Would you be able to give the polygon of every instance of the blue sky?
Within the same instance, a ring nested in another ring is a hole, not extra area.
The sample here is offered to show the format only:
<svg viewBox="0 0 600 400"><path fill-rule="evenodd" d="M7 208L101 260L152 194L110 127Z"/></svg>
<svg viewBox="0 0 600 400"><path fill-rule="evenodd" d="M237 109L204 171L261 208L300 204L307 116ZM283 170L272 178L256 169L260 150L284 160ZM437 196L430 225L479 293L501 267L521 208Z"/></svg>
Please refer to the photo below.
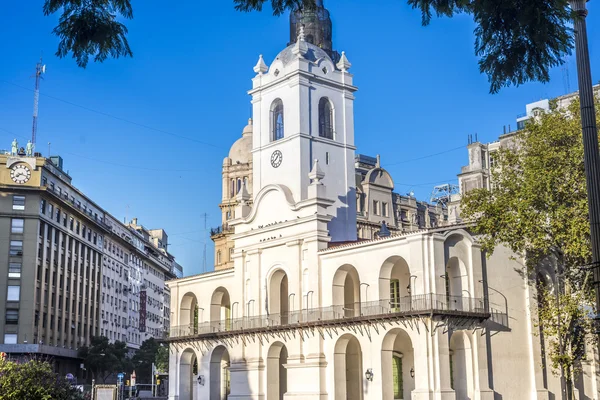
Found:
<svg viewBox="0 0 600 400"><path fill-rule="evenodd" d="M59 59L54 56L59 40L50 34L58 17L43 17L41 0L11 2L0 20L3 56L0 65L0 148L8 148L14 135L24 142L30 136L34 81L30 77L41 53L48 70L41 88L38 148L45 156L51 141L51 154L61 154L76 186L119 219L136 217L148 228L162 227L170 234L171 250L185 269L186 275L202 272L203 244L207 243L207 269L213 269L213 248L204 227L203 213L208 213L207 227L220 224L221 162L251 115L248 91L259 54L263 54L268 64L286 45L289 33L287 16L275 18L269 12L245 14L234 11L232 0L213 2L182 0L166 3L156 0L133 1L135 19L127 23L134 58L107 61L80 69L71 58ZM473 21L467 16L433 20L429 27L420 26L420 13L409 8L403 0L325 0L334 24L334 48L347 53L359 90L356 94L355 115L357 152L370 155L380 154L385 167L387 163L399 193L414 191L419 199L427 199L434 185L447 181L454 182L461 166L467 163L466 146L468 135L477 133L481 141L494 141L508 123L514 130L516 115L524 112L526 103L566 93L564 69L553 70L550 84L531 83L490 96L487 78L479 74L474 50ZM593 81L600 80L600 6L590 1L588 23ZM577 84L574 55L567 60L570 89L575 91Z"/></svg>

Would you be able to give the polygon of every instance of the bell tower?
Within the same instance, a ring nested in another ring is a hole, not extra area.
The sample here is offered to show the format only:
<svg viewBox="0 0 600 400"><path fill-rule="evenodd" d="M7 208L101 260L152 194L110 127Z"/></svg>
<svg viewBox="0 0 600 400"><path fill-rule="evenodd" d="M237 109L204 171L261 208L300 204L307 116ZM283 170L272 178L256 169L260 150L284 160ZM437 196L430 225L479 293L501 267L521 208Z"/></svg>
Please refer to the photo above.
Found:
<svg viewBox="0 0 600 400"><path fill-rule="evenodd" d="M324 175L323 183L327 199L334 201L333 205L327 208L327 212L332 218L328 225L331 241L348 241L356 239L356 196L354 164L354 145L353 94L356 90L349 69L351 65L343 52L336 64L324 49L307 41L304 28L300 25L297 39L279 54L268 67L261 55L254 69L256 75L253 80L253 88L248 92L252 97L254 129L252 153L253 157L253 193L255 197L266 186L274 184L287 187L296 205L307 199L310 182L309 174L316 159Z"/></svg>

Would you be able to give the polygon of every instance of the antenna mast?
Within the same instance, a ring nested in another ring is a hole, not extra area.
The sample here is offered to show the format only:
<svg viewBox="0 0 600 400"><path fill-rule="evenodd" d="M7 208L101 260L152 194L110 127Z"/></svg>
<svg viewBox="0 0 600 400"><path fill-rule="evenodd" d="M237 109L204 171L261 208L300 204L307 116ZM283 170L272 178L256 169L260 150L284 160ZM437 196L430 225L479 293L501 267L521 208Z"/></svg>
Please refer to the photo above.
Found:
<svg viewBox="0 0 600 400"><path fill-rule="evenodd" d="M37 126L38 115L39 97L39 93L40 81L41 75L45 73L46 66L42 64L42 57L36 65L35 80L34 103L33 113L32 136L31 141L34 146L36 142Z"/></svg>
<svg viewBox="0 0 600 400"><path fill-rule="evenodd" d="M204 240L203 258L202 273L206 272L206 255L207 257L206 250L206 245L207 247L206 240L207 218L207 213L203 213L202 216L204 220L204 227L203 242Z"/></svg>

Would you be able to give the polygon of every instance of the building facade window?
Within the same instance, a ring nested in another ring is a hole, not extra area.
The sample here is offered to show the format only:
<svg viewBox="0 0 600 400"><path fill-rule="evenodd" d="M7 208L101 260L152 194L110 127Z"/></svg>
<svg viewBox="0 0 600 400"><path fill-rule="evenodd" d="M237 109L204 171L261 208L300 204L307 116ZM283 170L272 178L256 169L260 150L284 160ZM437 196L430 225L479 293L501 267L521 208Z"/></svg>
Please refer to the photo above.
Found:
<svg viewBox="0 0 600 400"><path fill-rule="evenodd" d="M9 264L8 277L11 278L20 278L21 276L21 263L19 262L10 262Z"/></svg>
<svg viewBox="0 0 600 400"><path fill-rule="evenodd" d="M24 219L12 219L11 224L11 233L16 234L22 234L24 231Z"/></svg>
<svg viewBox="0 0 600 400"><path fill-rule="evenodd" d="M217 251L217 265L221 264L221 251L219 251L221 250Z"/></svg>
<svg viewBox="0 0 600 400"><path fill-rule="evenodd" d="M18 285L9 285L7 288L7 301L19 301L20 297L20 286Z"/></svg>
<svg viewBox="0 0 600 400"><path fill-rule="evenodd" d="M319 112L319 136L324 138L333 139L333 112L330 100L326 97L322 97L319 102L318 110Z"/></svg>
<svg viewBox="0 0 600 400"><path fill-rule="evenodd" d="M387 217L388 215L388 203L384 202L382 202L382 212L383 216Z"/></svg>
<svg viewBox="0 0 600 400"><path fill-rule="evenodd" d="M40 203L40 213L45 214L46 210L46 200L44 199L42 199Z"/></svg>
<svg viewBox="0 0 600 400"><path fill-rule="evenodd" d="M4 344L17 344L17 334L11 334L8 333L4 334Z"/></svg>
<svg viewBox="0 0 600 400"><path fill-rule="evenodd" d="M274 141L284 138L284 110L283 103L281 99L276 99L271 106L271 115L272 119L271 134L271 140Z"/></svg>
<svg viewBox="0 0 600 400"><path fill-rule="evenodd" d="M14 195L13 198L13 210L25 210L25 196Z"/></svg>
<svg viewBox="0 0 600 400"><path fill-rule="evenodd" d="M6 310L5 319L5 323L8 325L17 325L19 320L19 311L17 310L12 309L8 309Z"/></svg>
<svg viewBox="0 0 600 400"><path fill-rule="evenodd" d="M379 201L374 200L373 203L373 211L374 215L380 215L379 202Z"/></svg>
<svg viewBox="0 0 600 400"><path fill-rule="evenodd" d="M9 252L10 256L22 256L23 248L23 242L19 240L12 240L14 241L10 241L10 248Z"/></svg>

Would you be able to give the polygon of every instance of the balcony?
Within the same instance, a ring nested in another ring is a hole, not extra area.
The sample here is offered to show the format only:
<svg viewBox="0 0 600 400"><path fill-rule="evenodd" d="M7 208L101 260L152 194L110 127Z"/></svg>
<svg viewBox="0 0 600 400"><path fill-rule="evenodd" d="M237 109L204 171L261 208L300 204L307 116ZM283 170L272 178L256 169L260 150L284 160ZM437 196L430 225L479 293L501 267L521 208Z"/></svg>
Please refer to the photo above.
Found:
<svg viewBox="0 0 600 400"><path fill-rule="evenodd" d="M172 341L181 338L213 339L244 334L288 330L311 327L326 327L399 320L417 317L429 317L440 321L451 318L471 327L482 322L491 316L490 312L486 310L483 299L435 294L425 294L404 297L395 302L384 300L340 305L289 312L284 314L272 314L201 323L197 325L172 326L168 340ZM497 319L503 320L502 313L495 311Z"/></svg>
<svg viewBox="0 0 600 400"><path fill-rule="evenodd" d="M210 235L211 237L217 235L228 233L233 233L233 229L229 227L227 223L226 223L215 228L211 228L210 231Z"/></svg>

